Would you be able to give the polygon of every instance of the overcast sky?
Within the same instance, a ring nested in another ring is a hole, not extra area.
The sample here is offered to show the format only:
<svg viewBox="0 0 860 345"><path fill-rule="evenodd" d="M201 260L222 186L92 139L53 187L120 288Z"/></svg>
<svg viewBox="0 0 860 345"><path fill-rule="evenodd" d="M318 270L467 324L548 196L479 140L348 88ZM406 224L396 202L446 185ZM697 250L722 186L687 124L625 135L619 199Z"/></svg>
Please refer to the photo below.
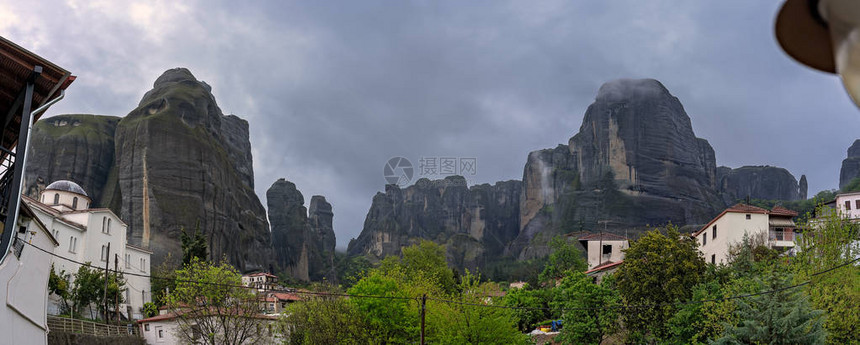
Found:
<svg viewBox="0 0 860 345"><path fill-rule="evenodd" d="M715 149L718 166L775 165L808 177L810 194L837 187L841 162L853 140L860 138L860 112L849 100L837 78L805 68L783 54L773 36L773 22L781 1L466 1L190 1L152 0L127 2L108 0L25 1L0 0L0 34L78 75L63 101L50 109L47 116L72 112L125 116L165 69L184 66L210 85L224 114L234 113L250 122L257 193L265 206L265 190L280 176L295 182L308 203L311 195L325 195L333 207L339 248L359 234L373 195L384 188L383 166L390 157L403 156L416 163L422 157L477 158L477 174L467 177L473 184L520 178L528 152L565 143L577 132L584 113L602 83L616 78L656 78L684 104L697 136L708 140Z"/></svg>

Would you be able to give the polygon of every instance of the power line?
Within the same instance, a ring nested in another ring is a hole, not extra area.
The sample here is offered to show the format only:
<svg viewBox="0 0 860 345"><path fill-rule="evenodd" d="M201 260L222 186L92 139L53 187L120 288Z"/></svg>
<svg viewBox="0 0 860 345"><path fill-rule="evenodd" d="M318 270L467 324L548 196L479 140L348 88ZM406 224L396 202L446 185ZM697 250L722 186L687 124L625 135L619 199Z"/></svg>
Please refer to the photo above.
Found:
<svg viewBox="0 0 860 345"><path fill-rule="evenodd" d="M471 306L521 310L553 310L562 311L616 309L630 309L647 308L672 305L682 305L724 301L775 293L800 287L810 284L811 279L803 282L786 287L760 292L702 300L679 302L671 302L648 304L620 305L610 305L597 307L567 308L511 306L473 303L461 301L456 301L433 297L427 297L427 299L440 302ZM264 292L288 293L329 297L372 298L380 299L411 300L418 302L420 298L416 297L369 295L289 289L257 288L249 286L173 278L119 271L119 273L152 279L171 280L177 282L203 284L234 288L252 289ZM81 265L101 270L98 267L60 256L30 243L24 242L32 247L55 257ZM844 263L810 275L810 277L820 275L857 262L860 258L855 258ZM492 296L474 296L478 298L494 297Z"/></svg>

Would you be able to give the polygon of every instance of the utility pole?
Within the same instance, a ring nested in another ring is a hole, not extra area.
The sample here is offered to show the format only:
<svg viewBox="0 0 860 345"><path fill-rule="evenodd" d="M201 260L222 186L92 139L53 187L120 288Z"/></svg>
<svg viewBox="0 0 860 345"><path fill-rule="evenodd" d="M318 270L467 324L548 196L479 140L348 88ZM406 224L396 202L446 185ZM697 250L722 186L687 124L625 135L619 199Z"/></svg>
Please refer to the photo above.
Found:
<svg viewBox="0 0 860 345"><path fill-rule="evenodd" d="M115 282L117 285L117 290L115 294L115 311L117 322L118 325L120 323L119 304L118 295L119 297L118 270L118 253L116 253L115 256L114 266L115 268Z"/></svg>
<svg viewBox="0 0 860 345"><path fill-rule="evenodd" d="M420 343L421 345L425 345L425 322L426 306L426 302L427 296L425 293L422 297L421 302L421 314L420 335Z"/></svg>
<svg viewBox="0 0 860 345"><path fill-rule="evenodd" d="M103 297L104 311L104 320L108 322L108 309L107 296L108 278L109 262L110 246L110 242L108 242L106 251L105 256L106 264L105 262L104 281Z"/></svg>

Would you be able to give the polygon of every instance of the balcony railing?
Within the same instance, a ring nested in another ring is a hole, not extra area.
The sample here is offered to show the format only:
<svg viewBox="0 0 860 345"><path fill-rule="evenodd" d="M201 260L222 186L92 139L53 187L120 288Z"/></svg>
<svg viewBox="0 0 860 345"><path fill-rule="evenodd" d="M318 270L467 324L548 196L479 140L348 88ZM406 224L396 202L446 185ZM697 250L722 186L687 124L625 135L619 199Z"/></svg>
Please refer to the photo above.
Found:
<svg viewBox="0 0 860 345"><path fill-rule="evenodd" d="M794 241L796 236L793 230L769 230L769 241Z"/></svg>

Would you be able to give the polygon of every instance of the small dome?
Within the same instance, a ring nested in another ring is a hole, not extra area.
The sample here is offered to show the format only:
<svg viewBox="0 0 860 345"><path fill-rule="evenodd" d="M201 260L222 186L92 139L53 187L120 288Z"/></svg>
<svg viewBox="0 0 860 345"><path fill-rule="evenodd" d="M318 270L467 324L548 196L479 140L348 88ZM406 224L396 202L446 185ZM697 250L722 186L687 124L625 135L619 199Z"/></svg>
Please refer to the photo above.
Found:
<svg viewBox="0 0 860 345"><path fill-rule="evenodd" d="M46 190L54 190L65 191L82 195L88 197L88 195L83 188L76 183L68 180L59 180L49 184L46 188Z"/></svg>

